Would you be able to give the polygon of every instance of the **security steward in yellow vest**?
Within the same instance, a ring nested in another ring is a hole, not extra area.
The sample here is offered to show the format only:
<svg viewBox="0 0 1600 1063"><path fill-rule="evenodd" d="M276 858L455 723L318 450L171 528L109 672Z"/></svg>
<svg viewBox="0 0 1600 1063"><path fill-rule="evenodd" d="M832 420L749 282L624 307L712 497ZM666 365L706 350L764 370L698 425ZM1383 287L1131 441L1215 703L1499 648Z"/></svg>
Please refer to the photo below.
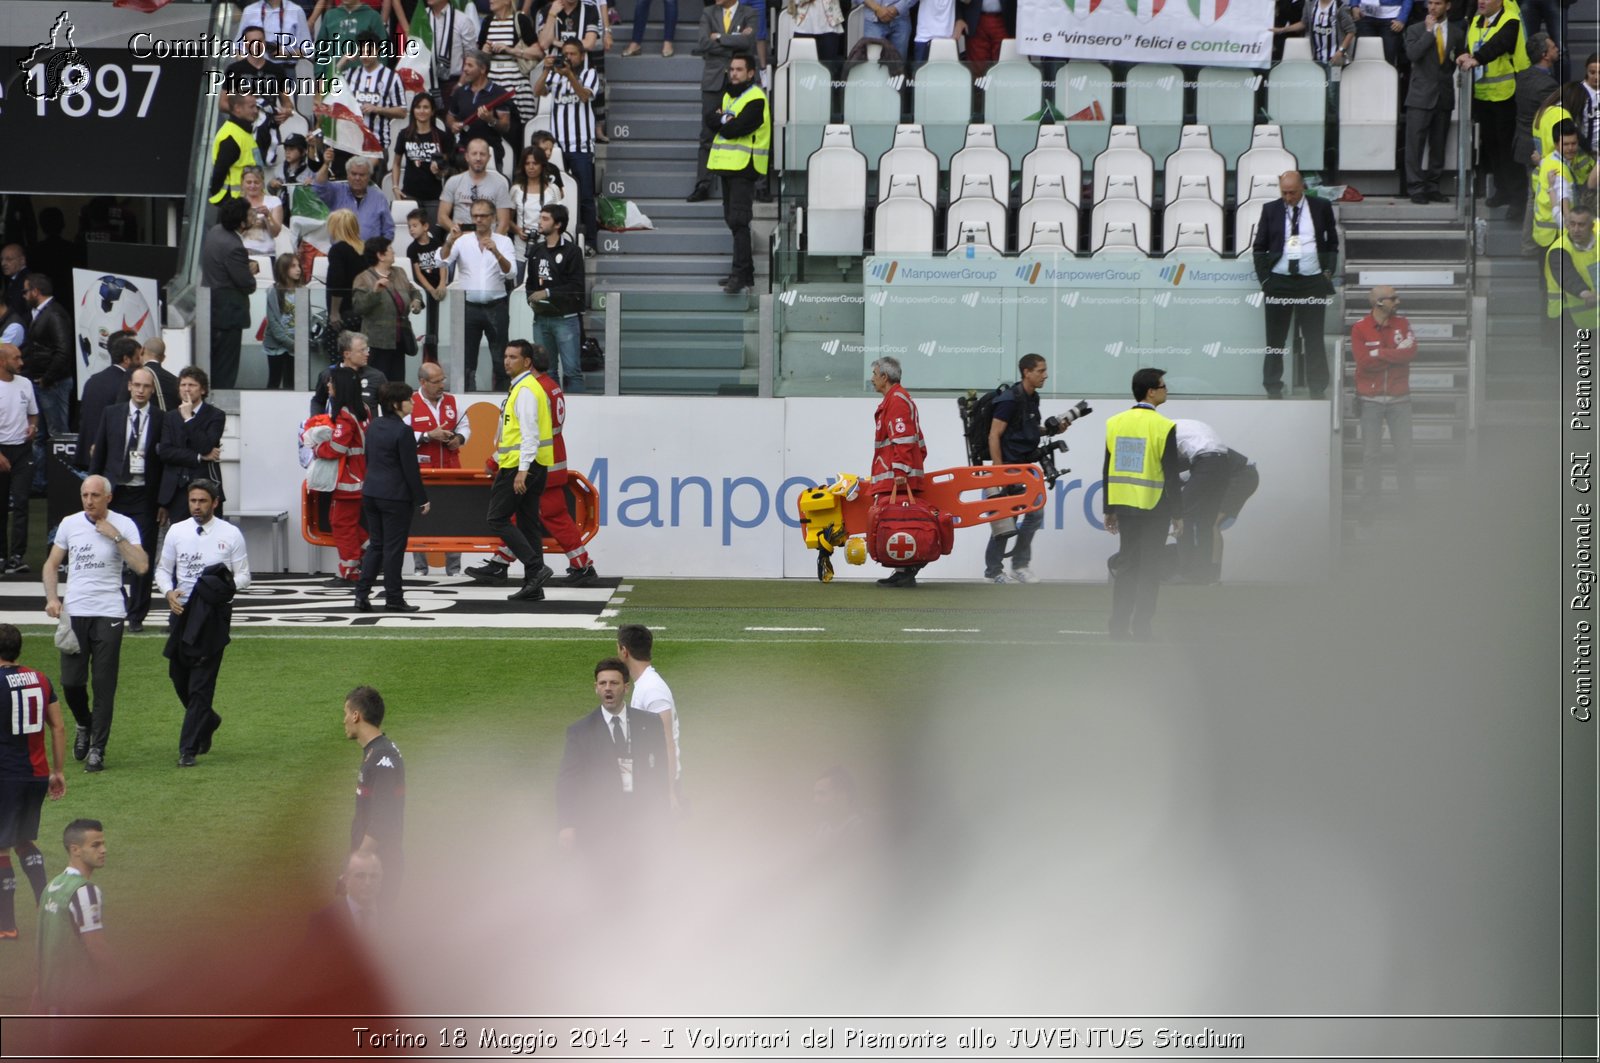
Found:
<svg viewBox="0 0 1600 1063"><path fill-rule="evenodd" d="M1132 377L1133 408L1108 418L1106 430L1106 448L1102 476L1102 499L1106 530L1121 537L1120 552L1113 574L1112 609L1109 627L1112 639L1149 639L1159 586L1161 561L1170 520L1181 534L1181 521L1176 519L1179 499L1179 475L1185 464L1176 442L1176 424L1156 411L1168 399L1163 369L1141 368Z"/></svg>
<svg viewBox="0 0 1600 1063"><path fill-rule="evenodd" d="M724 93L721 110L707 115L705 121L716 129L706 165L722 179L725 221L733 236L732 272L724 281L724 291L732 295L754 286L754 263L750 233L756 181L768 174L772 125L768 99L756 78L754 61L747 55L733 55L728 64L728 90Z"/></svg>
<svg viewBox="0 0 1600 1063"><path fill-rule="evenodd" d="M1479 0L1479 11L1469 23L1466 38L1468 51L1457 58L1459 68L1473 72L1473 119L1477 126L1480 149L1479 169L1495 175L1494 193L1485 201L1489 207L1508 206L1515 208L1525 201L1526 161L1515 158L1516 105L1514 100L1516 74L1530 66L1519 6L1513 0Z"/></svg>
<svg viewBox="0 0 1600 1063"><path fill-rule="evenodd" d="M1569 207L1579 188L1595 176L1594 160L1580 153L1577 125L1565 120L1554 127L1553 136L1558 147L1542 160L1538 169L1535 188L1535 207L1532 228L1533 240L1542 248L1549 248L1561 234L1565 207ZM1565 181L1564 196L1565 204L1556 200L1552 185L1558 177Z"/></svg>
<svg viewBox="0 0 1600 1063"><path fill-rule="evenodd" d="M253 131L258 112L258 104L255 96L243 95L226 96L223 104L230 115L218 130L211 144L212 171L208 187L209 202L215 206L227 196L242 196L242 175L246 167L262 165L258 144Z"/></svg>
<svg viewBox="0 0 1600 1063"><path fill-rule="evenodd" d="M506 400L502 405L495 451L496 470L486 516L487 523L525 568L523 586L509 597L513 601L543 601L543 585L555 574L543 561L543 532L538 516L549 467L554 463L554 426L547 394L532 371L533 345L526 340L512 340L504 351L503 367L511 382Z"/></svg>
<svg viewBox="0 0 1600 1063"><path fill-rule="evenodd" d="M1591 207L1585 204L1571 206L1565 214L1563 232L1546 253L1544 271L1547 290L1547 316L1552 319L1566 316L1569 327L1600 330L1600 312L1597 308L1596 271L1600 266L1600 226Z"/></svg>

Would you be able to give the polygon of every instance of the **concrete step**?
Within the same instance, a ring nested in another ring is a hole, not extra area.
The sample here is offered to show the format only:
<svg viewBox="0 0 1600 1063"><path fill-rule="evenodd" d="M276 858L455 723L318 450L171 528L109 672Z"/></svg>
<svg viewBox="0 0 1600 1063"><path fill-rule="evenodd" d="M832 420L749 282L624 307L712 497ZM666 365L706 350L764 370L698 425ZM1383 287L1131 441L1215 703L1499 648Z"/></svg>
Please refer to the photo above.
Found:
<svg viewBox="0 0 1600 1063"><path fill-rule="evenodd" d="M680 0L678 7L678 20L680 26L696 27L705 7L710 6L702 0ZM631 26L638 0L619 0L613 5L621 16L623 25ZM648 7L647 15L651 25L659 25L664 18L664 9L662 3L646 0Z"/></svg>
<svg viewBox="0 0 1600 1063"><path fill-rule="evenodd" d="M631 102L624 108L617 108L607 114L607 130L612 149L631 143L638 137L696 145L701 123L700 110L697 101L693 104L670 102L660 105L659 109L645 103Z"/></svg>
<svg viewBox="0 0 1600 1063"><path fill-rule="evenodd" d="M698 334L730 334L743 338L748 330L743 313L737 314L722 313L729 308L721 305L710 310L692 311L681 309L644 309L636 306L636 299L630 294L623 296L621 325L624 338L641 336L667 338L676 333L692 332Z"/></svg>
<svg viewBox="0 0 1600 1063"><path fill-rule="evenodd" d="M613 251L626 255L670 255L679 256L691 254L715 256L718 262L724 262L732 253L732 235L722 224L709 224L703 225L668 226L606 235L604 246L608 253ZM610 241L616 241L615 249Z"/></svg>
<svg viewBox="0 0 1600 1063"><path fill-rule="evenodd" d="M691 55L687 47L679 49L675 40L675 55L671 57L661 56L658 44L646 47L640 55L625 59L619 58L607 65L608 87L643 82L692 83L698 93L700 80L704 67L704 59ZM690 42L695 41L695 34L690 34Z"/></svg>
<svg viewBox="0 0 1600 1063"><path fill-rule="evenodd" d="M723 225L722 202L717 198L691 203L686 202L681 198L666 199L632 197L637 206L660 228L676 222L685 220L700 223Z"/></svg>
<svg viewBox="0 0 1600 1063"><path fill-rule="evenodd" d="M631 17L613 29L615 48L608 57L608 74L613 68L609 62L614 59L618 64L651 55L660 56L660 46L664 39L664 26L659 5L647 23L641 45L643 52L642 56L625 57L621 54L632 40L633 32ZM687 56L698 40L698 21L685 21L680 10L680 16L672 39L677 54Z"/></svg>
<svg viewBox="0 0 1600 1063"><path fill-rule="evenodd" d="M671 83L658 81L614 82L608 84L606 95L609 106L614 109L625 104L656 102L669 102L687 105L698 114L701 95L699 82L696 78L693 82ZM627 60L630 64L638 60Z"/></svg>
<svg viewBox="0 0 1600 1063"><path fill-rule="evenodd" d="M674 161L654 163L638 160L624 160L607 166L603 187L606 193L636 199L684 199L693 189L696 182L696 163L692 158L686 161Z"/></svg>
<svg viewBox="0 0 1600 1063"><path fill-rule="evenodd" d="M625 375L631 371L642 369L743 369L748 364L744 334L698 334L690 336L666 338L624 331L621 340L622 351L621 370Z"/></svg>
<svg viewBox="0 0 1600 1063"><path fill-rule="evenodd" d="M726 369L648 369L632 370L621 368L621 391L625 394L648 393L704 395L756 395L758 388L754 371Z"/></svg>
<svg viewBox="0 0 1600 1063"><path fill-rule="evenodd" d="M701 288L679 284L676 288L661 286L644 291L621 293L624 314L669 312L679 314L693 312L712 314L722 314L732 310L743 310L748 300L742 296L729 296L719 291L707 291Z"/></svg>
<svg viewBox="0 0 1600 1063"><path fill-rule="evenodd" d="M698 142L691 138L676 139L637 139L631 138L613 140L608 147L608 171L617 165L627 162L681 162L696 163L698 156Z"/></svg>

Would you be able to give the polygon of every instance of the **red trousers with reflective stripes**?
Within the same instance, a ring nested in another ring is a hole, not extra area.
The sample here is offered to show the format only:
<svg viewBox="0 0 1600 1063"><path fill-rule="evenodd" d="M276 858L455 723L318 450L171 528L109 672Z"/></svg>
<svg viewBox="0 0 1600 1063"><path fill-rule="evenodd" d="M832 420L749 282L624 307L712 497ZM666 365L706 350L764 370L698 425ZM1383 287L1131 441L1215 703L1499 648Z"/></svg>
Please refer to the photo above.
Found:
<svg viewBox="0 0 1600 1063"><path fill-rule="evenodd" d="M339 577L355 581L359 574L366 534L360 524L362 504L361 494L357 492L339 492L334 495L331 507L330 523L339 559Z"/></svg>

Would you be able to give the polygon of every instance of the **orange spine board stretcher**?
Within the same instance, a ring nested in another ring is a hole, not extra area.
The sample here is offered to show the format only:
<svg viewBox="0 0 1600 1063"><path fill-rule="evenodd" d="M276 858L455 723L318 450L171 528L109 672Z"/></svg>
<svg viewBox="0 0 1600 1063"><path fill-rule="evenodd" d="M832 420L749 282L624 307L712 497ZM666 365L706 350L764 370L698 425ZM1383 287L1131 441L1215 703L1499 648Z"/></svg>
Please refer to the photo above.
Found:
<svg viewBox="0 0 1600 1063"><path fill-rule="evenodd" d="M1009 518L1017 518L1044 507L1048 489L1039 466L1028 464L959 467L926 473L916 497L951 518L956 528L977 526ZM844 474L833 483L806 490L797 497L798 517L806 545L819 551L819 578L826 582L833 576L828 556L832 550L853 537L868 534L871 508L877 496L869 493L867 479ZM864 549L857 557L856 551L846 551L851 564L860 564L866 555ZM1020 485L1022 493L987 495ZM962 499L968 493L976 493L976 498Z"/></svg>
<svg viewBox="0 0 1600 1063"><path fill-rule="evenodd" d="M407 541L407 552L440 553L485 553L494 551L502 545L502 540L483 523L481 531L470 534L438 535L411 535ZM600 509L597 494L592 484L578 472L568 470L567 482L575 509L573 517L584 545L597 535ZM485 472L467 468L421 470L425 486L449 489L478 488L473 494L479 499L478 512L485 510L492 477ZM302 537L312 545L333 547L335 543L331 532L317 527L316 504L308 487L302 483ZM543 540L544 551L560 554L565 549L547 536ZM429 517L414 516L413 528L428 526ZM434 500L432 514L438 512L438 500Z"/></svg>

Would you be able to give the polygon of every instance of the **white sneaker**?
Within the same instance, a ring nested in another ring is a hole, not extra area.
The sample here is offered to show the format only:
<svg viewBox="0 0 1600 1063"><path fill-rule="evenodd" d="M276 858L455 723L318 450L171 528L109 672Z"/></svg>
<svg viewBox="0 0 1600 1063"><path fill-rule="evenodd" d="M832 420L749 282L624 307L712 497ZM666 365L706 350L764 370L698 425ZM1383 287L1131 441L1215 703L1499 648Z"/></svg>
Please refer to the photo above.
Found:
<svg viewBox="0 0 1600 1063"><path fill-rule="evenodd" d="M1028 567L1013 569L1011 574L1014 581L1023 584L1034 584L1041 582L1040 578L1033 574Z"/></svg>
<svg viewBox="0 0 1600 1063"><path fill-rule="evenodd" d="M1019 582L1015 575L1003 571L990 579L990 582L997 584L1011 584Z"/></svg>

